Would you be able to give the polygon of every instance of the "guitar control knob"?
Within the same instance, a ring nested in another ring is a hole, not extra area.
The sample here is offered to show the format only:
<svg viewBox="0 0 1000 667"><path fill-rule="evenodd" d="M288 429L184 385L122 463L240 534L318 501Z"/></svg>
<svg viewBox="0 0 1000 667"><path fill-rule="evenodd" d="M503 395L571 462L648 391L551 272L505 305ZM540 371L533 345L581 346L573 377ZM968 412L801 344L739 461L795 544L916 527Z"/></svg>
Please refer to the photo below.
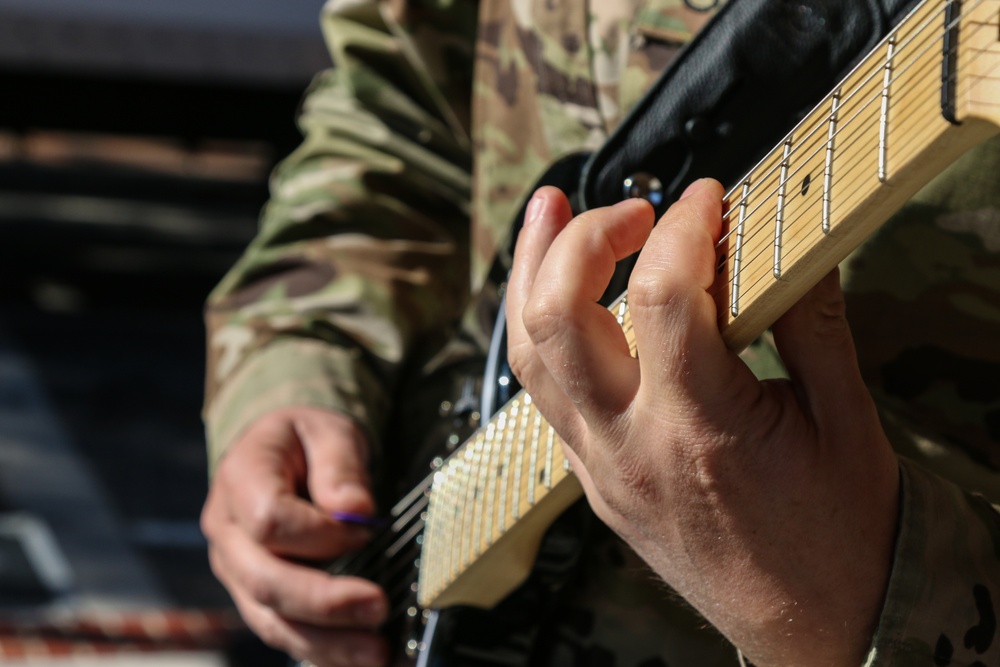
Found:
<svg viewBox="0 0 1000 667"><path fill-rule="evenodd" d="M626 178L623 182L623 198L641 198L645 199L655 206L659 206L663 203L664 191L663 185L660 179L646 172L639 172Z"/></svg>

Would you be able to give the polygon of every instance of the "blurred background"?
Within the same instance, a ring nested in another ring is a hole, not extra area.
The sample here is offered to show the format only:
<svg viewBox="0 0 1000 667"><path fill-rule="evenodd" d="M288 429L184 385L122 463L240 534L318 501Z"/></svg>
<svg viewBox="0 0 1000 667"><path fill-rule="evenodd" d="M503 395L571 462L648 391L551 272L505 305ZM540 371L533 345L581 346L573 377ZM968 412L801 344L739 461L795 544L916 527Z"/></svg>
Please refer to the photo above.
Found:
<svg viewBox="0 0 1000 667"><path fill-rule="evenodd" d="M200 410L204 350L201 308L205 296L253 234L271 167L297 144L294 111L311 76L330 64L318 27L320 0L0 0L0 467L0 661L5 665L269 665L283 662L248 636L208 568L198 517L207 483Z"/></svg>

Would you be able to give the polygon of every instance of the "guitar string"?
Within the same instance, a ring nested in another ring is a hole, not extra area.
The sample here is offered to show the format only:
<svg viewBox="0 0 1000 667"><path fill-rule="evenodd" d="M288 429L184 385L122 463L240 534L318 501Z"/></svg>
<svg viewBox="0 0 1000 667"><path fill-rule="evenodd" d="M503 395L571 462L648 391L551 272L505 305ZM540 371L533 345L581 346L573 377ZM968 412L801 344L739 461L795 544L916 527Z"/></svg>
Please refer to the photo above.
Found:
<svg viewBox="0 0 1000 667"><path fill-rule="evenodd" d="M801 206L797 214L786 222L786 233L784 237L784 250L790 263L797 261L810 246L810 236L816 232L811 223L816 220L814 208L817 204ZM933 99L921 99L913 97L892 108L894 112L905 120L898 121L894 129L896 136L905 137L910 135L911 130L920 131L923 121L913 113L913 107L937 105L937 101ZM853 192L855 187L860 189L862 184L870 180L871 176L857 169L851 169L836 178L840 191ZM903 142L893 153L893 158L904 164L909 161L917 147L911 142ZM760 275L741 296L751 300L766 286L766 276ZM841 148L848 152L856 143L864 140L863 132L859 132L851 139L851 143ZM748 263L768 253L770 249L765 243L757 254L749 259ZM934 68L937 64L930 62L925 69ZM719 318L725 318L724 312Z"/></svg>
<svg viewBox="0 0 1000 667"><path fill-rule="evenodd" d="M940 20L940 14L931 14L922 24L915 27L908 41L896 45L896 55L910 47L914 39L930 37L930 44L920 44L925 47L920 54L926 53L926 49L934 45L938 35L942 37L985 0L975 0L975 6L966 13L943 27L936 25L936 21ZM868 57L859 66L870 65L870 70L865 73L864 69L855 69L842 79L841 83L847 79L859 76L863 76L846 96L841 96L839 107L843 108L853 101L854 96L859 95L865 86L871 83L874 78L884 73L885 60ZM825 132L832 117L832 113L819 119L814 128L810 129L805 137L796 142L800 144L806 139L812 139L816 134ZM735 193L742 188L745 178L726 194L726 199L731 201L733 205L723 217L725 219L742 203L742 199ZM780 167L780 160L757 180L765 180L773 176ZM830 105L834 96L831 92L813 108L819 109L826 105ZM787 141L792 139L795 133L804 128L800 126L795 128L778 143L778 148ZM775 155L773 150L746 175L750 175ZM880 90L873 99L867 101L868 104L879 99ZM776 193L775 189L763 199L767 200ZM902 24L892 32L899 32L906 24ZM874 55L880 47L876 47L869 55ZM913 11L914 13L922 9L923 5ZM720 242L724 242L728 237L723 237Z"/></svg>
<svg viewBox="0 0 1000 667"><path fill-rule="evenodd" d="M872 126L869 124L858 127L856 132L854 131L856 124L857 117L874 101L882 94L879 92L862 107L855 116L843 122L837 135L841 140L838 150L843 150L853 145L853 141L858 140L859 134L870 130ZM752 230L749 238L743 241L743 247L752 247L755 245L759 246L757 254L750 258L749 261L756 259L773 248L769 240L765 239L764 243L759 243L758 235L769 232L772 228L765 224L756 227ZM797 166L796 170L787 178L780 180L777 187L796 181L802 169L811 164L810 160L816 157L821 151L825 150L827 141L823 140L815 152L804 160L800 159L796 162ZM908 65L905 71L900 72L894 80L898 83L898 79L907 74L910 74L910 68L917 64L925 65L929 67L934 67L935 62L924 63L918 59L926 54L927 49L931 48L932 45L928 46L919 54L908 62ZM757 205L751 213L747 214L744 213L746 219L750 219L756 211L762 207L771 203L773 197L777 190L773 190L763 194L762 203ZM735 229L731 229L720 241L717 245L717 249L721 247L726 240L730 238ZM858 175L849 170L843 174L838 175L838 180L842 183L844 179L852 175ZM730 213L740 204L745 200L738 198L735 202L730 204ZM897 97L905 95L910 91L904 88L898 88L896 92ZM846 139L852 140L852 143L845 147L842 140ZM852 133L845 136L843 133L848 131L848 127ZM960 67L968 67L970 63L966 62L965 65L960 65ZM822 127L824 118L817 125ZM802 147L806 144L802 142L798 147ZM895 106L897 112L901 109ZM764 277L758 277L758 282ZM920 99L913 102L919 103ZM773 158L774 154L768 157ZM758 176L758 183L761 179ZM749 289L743 292L748 293ZM773 169L769 173L773 174ZM750 290L754 287L750 285ZM789 223L788 227L792 227Z"/></svg>
<svg viewBox="0 0 1000 667"><path fill-rule="evenodd" d="M393 526L380 532L378 540L379 545L376 544L376 539L368 544L375 548L364 550L367 562L362 567L364 570L373 565L372 560L380 557L388 557L391 563L393 559L384 545L386 541L393 542L402 531L402 529L394 524ZM400 514L409 512L414 506L418 505L422 508L426 508L427 504L427 499L425 494L432 485L433 475L428 475L423 482L416 487L407 497L412 496L417 499L411 501L409 505L400 510ZM911 41L929 27L934 27L930 25L935 17L931 17L926 21L924 26L920 26L914 33L914 37L911 37ZM867 76L869 78L881 72L883 64L875 64L873 61L872 72ZM810 134L818 132L824 128L824 123L820 121ZM738 197L730 205L730 213L742 201ZM848 123L846 121L843 126L836 132L839 134L845 131ZM847 104L848 98L842 98L841 102L842 108ZM407 545L410 541L415 543L416 535L406 540ZM859 84L851 94L856 95L861 86ZM955 21L959 21L972 11L970 8L969 12L962 13L964 15ZM399 509L406 500L406 498L395 506ZM771 174L779 167L777 165L771 168ZM980 4L985 0L977 0L975 6ZM902 76L902 71L893 78L898 78ZM799 148L804 144L800 141L796 147ZM728 233L727 236L720 240L720 244L728 237ZM910 66L916 60L911 58ZM397 553L402 553L401 549L397 549ZM938 40L932 39L932 44ZM823 140L824 148L826 140ZM903 47L899 46L896 48L900 49ZM798 170L794 173L798 175ZM792 180L790 177L786 181ZM629 325L628 330L632 329ZM960 63L960 68L963 66ZM828 96L827 100L831 99ZM758 233L756 230L754 233Z"/></svg>
<svg viewBox="0 0 1000 667"><path fill-rule="evenodd" d="M922 60L928 50L939 44L944 34L958 22L971 14L984 0L977 0L974 6L954 21L944 26L935 25L940 18L940 12L934 13L920 26L914 30L913 34L905 44L911 44L918 35L925 38L930 37L929 43L924 39L917 45L922 47L919 53L909 56L904 68L897 70L889 85L911 73L910 69L916 66L924 68L935 68L941 63L932 59ZM839 138L838 150L843 152L851 148L871 126L867 124L857 125L857 120L869 105L879 100L882 94L880 85L872 97L866 100L862 98L863 105L849 118L839 122L834 136L835 140ZM818 148L804 160L800 157L796 162L796 169L783 182L786 184L796 181L801 172L820 152L825 150L829 139L818 134L822 130L826 130L833 114L818 119L805 138L797 142L792 155L808 146L807 139L818 139ZM841 97L840 114L848 104L872 79L873 75L881 73L885 62L872 58L872 71L853 87L848 96ZM752 211L743 214L748 221L761 207L771 202L781 185L782 181L778 178L778 186L762 195L751 190L749 197L763 200ZM775 164L761 176L755 178L756 183L766 183L780 167L782 160L776 159L776 150L772 152L754 168L758 169L770 160L775 160ZM730 208L722 215L725 221L744 201L744 197L733 194L742 189L742 182L725 195ZM762 223L751 230L750 236L743 241L744 247L752 247L760 234L766 234L774 228ZM755 255L743 261L750 263L773 250L771 238L766 238L763 243L759 243ZM984 55L980 52L974 55L972 59L964 59L959 65L959 71L951 75L956 78L962 70L972 66L974 60ZM847 178L858 176L867 178L856 169L850 168L845 172L837 176L842 185ZM760 282L766 280L766 275L762 275L742 292L744 296L752 296ZM804 210L795 218L786 222L786 229L798 229L793 224L809 214L809 210ZM786 249L788 258L794 258L794 253L805 240L800 238L795 244ZM716 246L717 251L736 230L735 226L722 237ZM832 95L828 95L818 108L825 104L832 104ZM897 89L896 96L903 96L907 93L906 89ZM978 24L972 32L985 29L985 24ZM922 99L907 100L913 104L923 103ZM892 108L898 113L906 109L897 106ZM902 49L903 45L897 45L897 58ZM712 297L718 297L717 292L712 292ZM967 31L962 39L970 37ZM727 314L721 313L720 320ZM923 80L916 76L918 82ZM931 88L935 91L940 88Z"/></svg>
<svg viewBox="0 0 1000 667"><path fill-rule="evenodd" d="M912 119L906 111L914 105L921 104L932 104L936 106L938 102L936 95L939 88L927 89L931 99L921 99L917 97L909 97L904 105L900 107L894 107L894 110L907 120L911 125L920 123L919 119ZM964 58L959 67L951 76L956 78L963 74L967 74L969 69L977 64L981 64L980 59L995 54L986 49L975 49L966 52L971 53L971 57ZM941 62L931 59L921 61L917 59L926 55L928 49L932 48L940 40L934 39L931 44L925 46L921 53L909 59L908 67L920 66L920 70L916 70L916 74L920 74L929 69L937 69ZM854 180L871 178L869 176L861 173L852 168L839 177L842 187L846 180L853 176ZM788 248L788 257L793 261L797 257L796 253L803 243L807 243L808 239L796 234L797 242ZM854 132L845 136L852 143L845 146L841 143L838 150L850 149L856 141L860 141L860 133L869 128L862 126L858 132ZM965 38L974 37L977 31L992 28L993 24L985 23L977 23L971 31L965 31ZM762 247L755 256L747 261L752 261L768 253L772 248L769 241L765 241ZM808 207L786 225L790 230L794 223L810 215ZM788 178L786 182L798 181L795 177L801 173L801 169L805 168L804 162L800 161L799 166L794 175ZM993 74L1000 68L1000 58L985 72L986 75ZM762 275L745 293L752 295L753 289L762 281L767 280L766 276ZM912 144L903 141L902 150L896 155L897 159L906 157L905 149ZM754 229L754 234L765 233L770 230L768 225L762 225ZM919 86L922 79L918 76L911 76L911 86ZM909 89L904 87L897 90L897 98L905 96ZM897 128L896 132L903 136L907 133L902 132L907 126L901 125ZM622 328L628 334L632 333L632 326L627 326ZM814 158L819 154L818 150L809 157ZM859 114L855 114L850 120L856 120ZM897 79L902 77L905 72L900 72ZM976 3L976 7L984 1L980 0ZM846 131L847 127L842 127L840 132ZM720 319L725 318L725 313L720 315ZM740 188L736 187L730 192L734 192ZM827 140L823 139L820 143L825 144ZM773 190L769 194L773 195L777 191ZM850 185L852 181L847 181L846 185ZM876 93L876 99L881 93ZM735 207L731 205L730 212ZM962 18L969 16L964 14ZM712 296L718 296L714 292Z"/></svg>
<svg viewBox="0 0 1000 667"><path fill-rule="evenodd" d="M725 221L747 201L742 195L736 196L735 192L742 188L742 184L750 181L748 196L759 202L749 212L741 211L745 220L753 220L762 207L771 205L774 197L781 188L798 179L804 166L810 164L830 143L830 138L824 136L834 118L832 112L817 119L804 138L799 139L788 157L796 166L794 171L785 178L775 177L775 172L784 164L784 160L777 160L773 151L755 170L773 160L774 164L762 174L752 172L725 197L730 202L729 209L723 217ZM838 144L840 152L854 144L844 145L844 141L868 130L872 126L866 123L858 127L856 121L874 103L879 101L882 93L877 89L869 99L862 99L851 117L844 119L839 117L847 110L852 111L851 104L860 93L884 67L884 61L880 64L873 57L871 71L858 82L847 96L842 96L838 108L838 117L833 139ZM909 74L915 63L921 63L920 58L937 42L933 38L939 28L930 25L937 16L932 16L919 27L908 41L898 45L897 56L919 36L924 36L930 26L934 30L930 44L919 44L924 47L901 68L897 69L889 85ZM742 247L759 247L758 254L747 260L752 261L773 248L768 238L762 244L758 236L769 232L772 228L767 225L760 225L751 229L749 237L742 240ZM728 232L717 242L717 250L740 228L732 225ZM768 183L773 179L775 183L774 190L760 191L760 183ZM800 153L809 146L816 146L815 151L803 160ZM817 108L827 105L832 109L833 95L829 95ZM845 174L838 174L837 178L842 181ZM752 284L743 294L753 289ZM897 89L897 95L906 93Z"/></svg>
<svg viewBox="0 0 1000 667"><path fill-rule="evenodd" d="M808 234L808 227L804 234L794 232L784 237L786 241L791 240L795 242L790 245L786 244L786 255L792 262L799 256L795 253L806 240L804 236ZM870 178L854 169L850 169L837 177L841 188L860 179L866 179ZM766 281L770 272L762 272L755 281L742 292L741 297L749 299L755 295L762 282ZM773 248L769 239L765 239L763 243L757 243L758 247L755 255L744 261L749 264L770 252ZM858 131L846 137L853 142L846 146L841 145L838 150L849 149L855 141L861 141L863 133L871 129L871 125L858 127ZM955 76L960 75L962 70L973 66L986 52L981 51L966 59L964 63L959 66L959 72L955 72ZM938 104L935 95L938 88L932 88L927 91L932 100L915 98L906 101L910 104ZM916 119L903 120L894 130L898 136L906 136L908 133L901 131L912 125L920 126L920 121ZM762 224L755 228L750 238L759 241L758 234L764 234L772 229L768 224ZM810 214L807 206L792 222L786 222L786 229L793 229L792 223ZM793 176L787 179L785 183L794 181L808 162L808 160L800 162L798 167ZM901 150L894 156L898 159L905 158L912 154L903 152L910 146L904 142ZM922 63L925 68L936 68L937 63L932 60ZM908 107L894 107L897 113L906 111ZM897 91L897 96L906 94L906 89L902 88ZM722 312L718 318L722 319L726 318L726 312ZM810 157L815 158L819 151L826 147L822 147ZM744 240L744 247L751 245L748 241ZM713 296L717 296L717 292L713 292ZM975 29L982 29L982 26ZM845 180L854 177L849 181ZM926 51L920 55L925 55Z"/></svg>

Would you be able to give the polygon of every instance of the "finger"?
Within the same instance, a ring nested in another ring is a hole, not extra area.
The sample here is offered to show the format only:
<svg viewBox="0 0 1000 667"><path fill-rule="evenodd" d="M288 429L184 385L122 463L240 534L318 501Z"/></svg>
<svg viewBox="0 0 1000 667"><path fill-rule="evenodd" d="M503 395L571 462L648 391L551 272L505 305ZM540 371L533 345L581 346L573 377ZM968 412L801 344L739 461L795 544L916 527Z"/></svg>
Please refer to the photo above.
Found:
<svg viewBox="0 0 1000 667"><path fill-rule="evenodd" d="M220 538L212 544L209 555L213 571L231 593L244 595L288 620L332 628L373 628L385 620L388 604L385 594L375 583L360 578L332 576L321 570L278 558L251 540L233 523L217 531Z"/></svg>
<svg viewBox="0 0 1000 667"><path fill-rule="evenodd" d="M237 608L249 627L268 645L282 650L300 660L307 660L325 667L380 667L386 664L388 657L386 642L373 632L331 629L290 621L281 617L272 610L261 605L242 592L232 595Z"/></svg>
<svg viewBox="0 0 1000 667"><path fill-rule="evenodd" d="M868 410L871 403L857 364L855 349L846 317L846 307L839 281L839 271L834 269L793 306L773 327L776 345L803 405L820 426L835 426L847 417L848 421L856 421L863 415L858 410Z"/></svg>
<svg viewBox="0 0 1000 667"><path fill-rule="evenodd" d="M515 375L545 413L565 411L569 403L568 399L555 384L547 369L538 357L534 344L524 327L523 312L530 299L536 275L546 253L557 236L573 218L570 202L561 191L553 187L542 187L535 193L528 205L525 216L525 223L517 238L512 269L504 299L506 312L508 349L508 361Z"/></svg>
<svg viewBox="0 0 1000 667"><path fill-rule="evenodd" d="M631 402L639 383L638 367L630 354L627 340L615 316L598 303L613 275L617 261L639 250L652 228L654 216L652 207L644 200L632 199L614 206L590 211L575 218L553 242L538 270L529 300L523 311L524 324L540 358L555 382L572 403L565 418L577 410L591 428L604 428Z"/></svg>
<svg viewBox="0 0 1000 667"><path fill-rule="evenodd" d="M308 484L311 499L324 513L343 512L368 516L375 512L375 503L370 488L370 480L368 472L368 447L366 439L359 426L345 415L321 410L316 410L298 414L295 419L295 426L307 458Z"/></svg>
<svg viewBox="0 0 1000 667"><path fill-rule="evenodd" d="M715 302L710 292L715 278L715 247L721 228L723 187L716 181L704 179L693 183L678 202L671 206L651 235L637 262L629 282L629 306L634 328L645 395L654 405L691 398L699 401L725 401L732 390L733 374L747 375L735 356L725 347L718 329Z"/></svg>
<svg viewBox="0 0 1000 667"><path fill-rule="evenodd" d="M221 464L213 484L213 493L225 498L228 514L261 545L276 553L290 557L314 560L328 559L364 545L368 533L357 526L344 525L335 521L321 509L298 495L299 478L304 474L301 450L297 437L286 421L277 420L256 426L234 445Z"/></svg>

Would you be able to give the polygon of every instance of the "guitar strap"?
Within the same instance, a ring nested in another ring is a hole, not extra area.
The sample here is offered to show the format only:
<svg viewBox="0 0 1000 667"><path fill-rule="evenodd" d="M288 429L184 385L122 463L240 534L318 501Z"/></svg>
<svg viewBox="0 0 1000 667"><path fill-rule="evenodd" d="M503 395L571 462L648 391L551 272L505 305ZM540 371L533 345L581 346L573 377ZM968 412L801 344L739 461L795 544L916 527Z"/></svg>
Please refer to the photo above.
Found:
<svg viewBox="0 0 1000 667"><path fill-rule="evenodd" d="M678 55L603 146L586 163L579 186L583 210L612 204L632 195L645 194L661 216L689 183L701 177L715 177L728 188L757 164L767 150L780 143L788 129L796 124L873 48L919 0L730 0Z"/></svg>

